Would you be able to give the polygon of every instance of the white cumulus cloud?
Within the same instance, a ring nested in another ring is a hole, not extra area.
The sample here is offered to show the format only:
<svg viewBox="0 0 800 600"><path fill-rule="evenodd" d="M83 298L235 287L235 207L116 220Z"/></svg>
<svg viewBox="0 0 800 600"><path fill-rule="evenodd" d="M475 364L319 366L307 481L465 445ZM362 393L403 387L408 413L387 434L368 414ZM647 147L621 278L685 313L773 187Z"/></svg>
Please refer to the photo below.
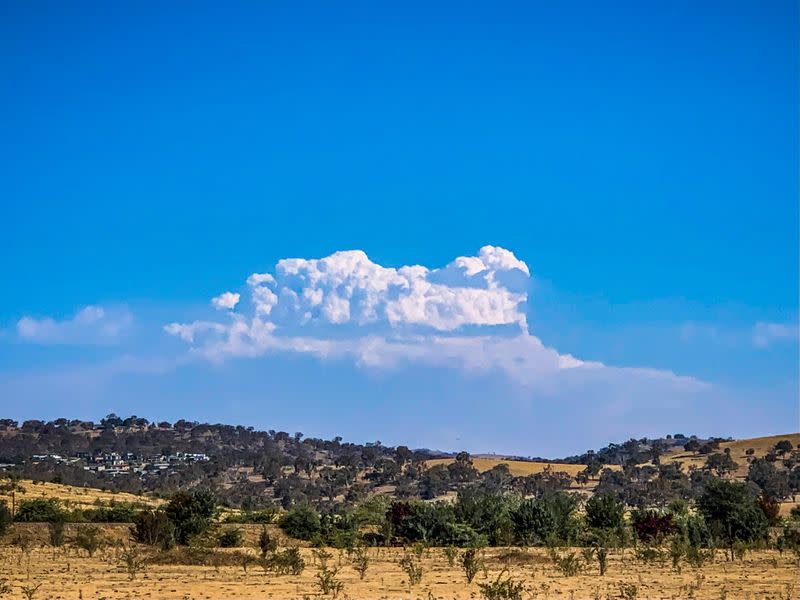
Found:
<svg viewBox="0 0 800 600"><path fill-rule="evenodd" d="M474 373L499 372L520 383L533 384L566 372L610 370L599 362L586 361L547 347L528 330L526 310L531 273L528 265L510 251L499 247L483 246L476 256L459 256L444 267L431 269L420 265L385 267L374 262L361 250L341 251L319 259L289 258L278 261L272 273L253 273L247 280L249 299L246 309L228 313L226 319L168 324L165 330L191 344L195 352L216 361L231 357L253 357L271 353L302 353L319 357L347 359L369 368L393 368L408 362L461 369ZM645 369L627 369L638 377L668 379L688 386L693 380L665 372Z"/></svg>
<svg viewBox="0 0 800 600"><path fill-rule="evenodd" d="M213 306L219 310L232 310L238 303L240 299L240 293L225 292L211 299L211 302Z"/></svg>

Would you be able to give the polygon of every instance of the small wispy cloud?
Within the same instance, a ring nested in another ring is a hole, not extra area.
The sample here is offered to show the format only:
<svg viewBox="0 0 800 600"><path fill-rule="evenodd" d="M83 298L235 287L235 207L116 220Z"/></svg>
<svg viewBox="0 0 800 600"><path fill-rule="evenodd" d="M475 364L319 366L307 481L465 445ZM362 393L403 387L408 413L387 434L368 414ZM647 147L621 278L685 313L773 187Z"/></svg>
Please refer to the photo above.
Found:
<svg viewBox="0 0 800 600"><path fill-rule="evenodd" d="M800 338L800 323L792 323L758 322L753 328L752 335L752 339L755 346L759 348L766 348L778 343L797 342Z"/></svg>
<svg viewBox="0 0 800 600"><path fill-rule="evenodd" d="M16 331L19 338L26 342L45 345L104 345L118 343L133 324L133 316L126 306L105 307L94 305L90 305L83 308L70 318L59 320L49 317L39 318L24 316L16 323Z"/></svg>

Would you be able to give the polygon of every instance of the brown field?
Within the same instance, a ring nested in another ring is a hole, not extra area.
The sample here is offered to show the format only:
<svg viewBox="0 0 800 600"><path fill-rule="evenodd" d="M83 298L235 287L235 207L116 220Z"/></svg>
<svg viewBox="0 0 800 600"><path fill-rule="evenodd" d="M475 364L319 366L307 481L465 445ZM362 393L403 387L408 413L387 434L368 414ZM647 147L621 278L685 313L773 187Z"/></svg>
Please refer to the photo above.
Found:
<svg viewBox="0 0 800 600"><path fill-rule="evenodd" d="M595 563L586 566L578 576L564 577L555 568L543 549L496 548L487 550L488 579L481 572L469 586L460 568L450 567L442 549L429 549L422 556L423 577L419 584L409 588L406 576L397 564L403 549L369 549L370 564L364 580L360 581L345 553L330 549L329 566L339 566L338 578L345 586L339 597L357 600L426 599L476 599L481 597L479 584L495 579L505 567L513 578L525 582L524 599L612 600L621 597L621 584L635 585L637 599L704 599L792 600L796 598L798 565L793 555L767 551L750 552L742 562L726 562L719 553L713 563L696 570L685 565L679 574L667 564L643 564L635 561L631 551L611 555L607 575L600 577ZM10 598L23 598L22 587L42 584L34 598L52 599L191 599L252 598L297 599L320 596L316 583L317 568L311 549L301 549L307 565L301 576L265 574L258 565L251 565L246 574L240 566L204 566L150 565L132 581L119 561L119 547L109 546L91 558L71 548L54 550L44 546L34 547L27 556L18 548L5 545L0 548L0 581L5 578L11 587ZM122 527L116 527L107 532L108 537L120 541L124 537ZM255 549L243 549L255 556ZM231 555L238 551L218 551Z"/></svg>
<svg viewBox="0 0 800 600"><path fill-rule="evenodd" d="M740 465L735 476L743 478L747 475L748 466L746 450L750 448L754 450L754 457L762 457L770 451L778 441L788 439L796 448L800 443L800 433L790 433L781 435L730 441L721 443L718 452L723 452L726 448L730 448L732 459ZM667 453L661 461L679 461L683 463L683 468L687 470L689 466L703 467L707 456L688 452L680 450Z"/></svg>
<svg viewBox="0 0 800 600"><path fill-rule="evenodd" d="M46 482L34 482L30 480L21 480L19 484L20 488L14 492L16 503L26 500L37 498L55 498L64 503L65 507L72 509L80 509L91 508L98 502L105 504L112 502L121 503L131 503L152 506L160 504L161 500L145 496L141 496L129 493L104 491L92 488L85 488ZM9 507L12 503L11 491L3 490L0 494L0 501L6 501Z"/></svg>
<svg viewBox="0 0 800 600"><path fill-rule="evenodd" d="M496 458L472 458L473 465L479 472L485 472L498 465L505 464L509 467L509 470L513 476L525 476L543 472L549 466L553 472L564 472L574 477L579 472L583 470L586 466L579 464L564 464L545 462L526 461L505 459L501 457ZM452 458L443 458L439 459L433 459L426 462L427 466L432 467L440 464L445 465L451 464L455 459Z"/></svg>

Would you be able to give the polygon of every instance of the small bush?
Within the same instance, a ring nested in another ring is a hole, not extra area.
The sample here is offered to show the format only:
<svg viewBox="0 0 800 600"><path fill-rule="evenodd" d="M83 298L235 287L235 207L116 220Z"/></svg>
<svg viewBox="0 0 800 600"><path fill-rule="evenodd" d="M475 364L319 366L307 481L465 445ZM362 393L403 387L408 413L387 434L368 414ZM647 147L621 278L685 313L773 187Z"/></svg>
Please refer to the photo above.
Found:
<svg viewBox="0 0 800 600"><path fill-rule="evenodd" d="M242 546L243 535L242 530L238 528L227 528L218 535L217 540L220 547L225 548L233 548Z"/></svg>
<svg viewBox="0 0 800 600"><path fill-rule="evenodd" d="M473 548L465 550L461 557L461 565L468 583L472 583L475 576L482 567L482 561L478 555L477 550Z"/></svg>
<svg viewBox="0 0 800 600"><path fill-rule="evenodd" d="M159 547L163 550L169 550L175 543L175 529L174 525L165 512L160 510L148 510L142 511L135 516L133 525L130 529L130 534L134 541L144 544Z"/></svg>
<svg viewBox="0 0 800 600"><path fill-rule="evenodd" d="M321 523L320 518L316 511L309 506L301 505L294 508L283 516L279 522L281 529L288 535L294 538L308 541L312 539L321 532Z"/></svg>
<svg viewBox="0 0 800 600"><path fill-rule="evenodd" d="M522 595L525 590L524 583L516 581L509 576L504 569L498 576L495 581L478 584L481 591L482 597L486 600L522 600Z"/></svg>
<svg viewBox="0 0 800 600"><path fill-rule="evenodd" d="M58 521L53 521L48 523L48 536L50 545L55 548L63 545L65 537L65 522L60 520Z"/></svg>
<svg viewBox="0 0 800 600"><path fill-rule="evenodd" d="M77 547L86 551L91 558L102 545L103 541L100 529L94 526L88 527L81 527L76 535L75 540Z"/></svg>
<svg viewBox="0 0 800 600"><path fill-rule="evenodd" d="M301 574L305 568L305 562L301 555L298 547L294 546L282 551L276 552L270 556L262 559L262 566L265 571L272 571L279 575L285 575L289 574L297 576Z"/></svg>
<svg viewBox="0 0 800 600"><path fill-rule="evenodd" d="M565 577L577 575L580 570L581 564L580 558L573 552L567 553L563 555L559 554L555 548L550 548L549 553L552 561Z"/></svg>
<svg viewBox="0 0 800 600"><path fill-rule="evenodd" d="M398 562L401 568L406 574L408 578L409 586L417 585L422 580L423 570L418 556L413 553L406 551Z"/></svg>
<svg viewBox="0 0 800 600"><path fill-rule="evenodd" d="M134 580L137 574L145 569L147 562L146 558L142 554L137 546L131 544L130 546L124 547L120 555L120 562L127 572L130 580Z"/></svg>
<svg viewBox="0 0 800 600"><path fill-rule="evenodd" d="M261 556L265 558L268 553L274 552L277 548L277 542L269 533L265 525L261 530L259 538L259 547L261 552Z"/></svg>
<svg viewBox="0 0 800 600"><path fill-rule="evenodd" d="M351 560L354 568L359 575L359 579L363 580L369 565L369 559L367 549L363 546L358 546L353 550Z"/></svg>

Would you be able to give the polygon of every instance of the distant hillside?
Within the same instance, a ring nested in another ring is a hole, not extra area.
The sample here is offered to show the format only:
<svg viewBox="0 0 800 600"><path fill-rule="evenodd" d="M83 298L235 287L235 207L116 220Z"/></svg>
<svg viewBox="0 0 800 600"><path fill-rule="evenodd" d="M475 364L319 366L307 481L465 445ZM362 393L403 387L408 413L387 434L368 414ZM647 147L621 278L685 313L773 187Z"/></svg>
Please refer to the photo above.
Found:
<svg viewBox="0 0 800 600"><path fill-rule="evenodd" d="M77 506L93 501L140 501L146 497L163 497L194 486L210 486L228 506L246 510L309 503L321 509L355 503L373 494L429 500L471 490L496 493L508 491L527 496L554 491L612 494L631 505L661 505L675 498L692 499L713 475L751 480L784 504L797 496L800 483L800 433L744 440L671 435L656 439L632 439L577 456L551 460L487 455L451 454L383 445L346 443L340 438L326 440L278 431L258 431L249 427L184 421L153 423L141 418L109 416L97 423L63 419L48 422L0 420L0 473L47 483L27 486L25 494L52 494ZM105 490L103 498L92 496L85 488ZM63 483L70 488L49 488L54 483ZM776 450L779 441L786 447Z"/></svg>

